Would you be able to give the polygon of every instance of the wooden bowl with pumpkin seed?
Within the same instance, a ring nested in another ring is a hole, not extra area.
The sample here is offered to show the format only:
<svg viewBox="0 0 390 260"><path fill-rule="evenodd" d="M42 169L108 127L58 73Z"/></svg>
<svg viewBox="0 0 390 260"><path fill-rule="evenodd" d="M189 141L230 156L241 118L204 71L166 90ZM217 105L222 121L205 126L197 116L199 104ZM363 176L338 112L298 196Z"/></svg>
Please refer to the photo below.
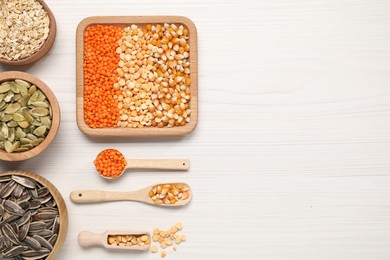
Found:
<svg viewBox="0 0 390 260"><path fill-rule="evenodd" d="M37 155L46 149L53 140L57 133L60 123L60 110L58 102L54 94L46 84L34 76L23 72L12 71L0 73L0 160L13 161L19 161L28 159Z"/></svg>
<svg viewBox="0 0 390 260"><path fill-rule="evenodd" d="M9 171L0 173L0 195L1 199L0 210L0 259L44 259L49 260L54 259L60 250L66 238L68 227L68 214L66 205L64 200L60 193L53 184L46 179L34 173L21 171Z"/></svg>

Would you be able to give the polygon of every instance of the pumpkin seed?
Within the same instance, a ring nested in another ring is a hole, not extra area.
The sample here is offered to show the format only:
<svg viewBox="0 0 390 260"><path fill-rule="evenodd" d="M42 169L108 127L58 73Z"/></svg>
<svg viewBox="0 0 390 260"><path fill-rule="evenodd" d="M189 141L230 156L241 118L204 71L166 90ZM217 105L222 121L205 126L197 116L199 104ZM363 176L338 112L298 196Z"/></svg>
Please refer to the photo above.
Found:
<svg viewBox="0 0 390 260"><path fill-rule="evenodd" d="M34 130L33 134L38 137L40 137L44 135L47 129L46 126L40 126Z"/></svg>
<svg viewBox="0 0 390 260"><path fill-rule="evenodd" d="M7 122L13 119L13 116L9 114L5 115L4 115L1 120L3 122Z"/></svg>
<svg viewBox="0 0 390 260"><path fill-rule="evenodd" d="M39 107L32 109L30 112L32 116L37 117L47 116L49 114L49 110L46 108Z"/></svg>
<svg viewBox="0 0 390 260"><path fill-rule="evenodd" d="M21 114L19 113L15 113L12 115L12 119L17 122L24 121L25 121L25 117Z"/></svg>
<svg viewBox="0 0 390 260"><path fill-rule="evenodd" d="M20 127L25 128L29 127L30 124L26 121L21 121L16 123L18 124L15 126L19 125Z"/></svg>
<svg viewBox="0 0 390 260"><path fill-rule="evenodd" d="M10 89L10 84L6 82L4 84L3 82L0 86L0 93L5 93L9 91Z"/></svg>
<svg viewBox="0 0 390 260"><path fill-rule="evenodd" d="M17 103L12 103L8 105L4 112L7 114L12 114L16 112L21 108L21 104Z"/></svg>
<svg viewBox="0 0 390 260"><path fill-rule="evenodd" d="M15 82L17 84L21 87L29 88L31 85L31 84L25 81L20 79L16 79Z"/></svg>
<svg viewBox="0 0 390 260"><path fill-rule="evenodd" d="M7 126L10 128L14 128L18 126L19 125L21 124L18 124L22 122L20 122L11 121L7 123Z"/></svg>
<svg viewBox="0 0 390 260"><path fill-rule="evenodd" d="M31 85L29 89L29 94L32 95L37 91L37 87L35 85Z"/></svg>
<svg viewBox="0 0 390 260"><path fill-rule="evenodd" d="M10 90L15 93L20 93L20 89L19 85L14 82L10 82Z"/></svg>

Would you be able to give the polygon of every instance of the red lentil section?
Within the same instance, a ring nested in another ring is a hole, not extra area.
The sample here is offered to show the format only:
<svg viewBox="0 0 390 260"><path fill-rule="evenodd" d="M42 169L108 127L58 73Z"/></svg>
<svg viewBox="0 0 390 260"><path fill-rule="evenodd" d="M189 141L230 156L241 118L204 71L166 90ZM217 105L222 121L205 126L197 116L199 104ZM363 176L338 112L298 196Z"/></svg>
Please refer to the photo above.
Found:
<svg viewBox="0 0 390 260"><path fill-rule="evenodd" d="M114 26L94 25L87 28L84 34L84 118L86 123L92 128L117 127L117 123L120 119L120 115L118 107L118 103L113 97L120 94L120 91L116 91L112 85L117 82L118 76L116 70L120 59L115 49L118 47L117 41L122 37L122 29L118 27Z"/></svg>

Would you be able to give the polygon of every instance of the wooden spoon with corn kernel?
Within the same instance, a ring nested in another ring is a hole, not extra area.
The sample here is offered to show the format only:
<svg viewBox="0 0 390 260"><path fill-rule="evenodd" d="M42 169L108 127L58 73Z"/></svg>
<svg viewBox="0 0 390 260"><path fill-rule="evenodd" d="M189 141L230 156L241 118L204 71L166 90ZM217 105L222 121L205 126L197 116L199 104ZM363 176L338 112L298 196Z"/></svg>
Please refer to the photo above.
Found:
<svg viewBox="0 0 390 260"><path fill-rule="evenodd" d="M97 172L98 170L99 175L107 179L114 179L118 178L128 169L144 169L167 170L172 170L185 171L189 169L190 161L185 159L155 159L151 160L143 159L126 159L121 152L115 149L106 149L99 153L94 162ZM104 166L108 164L116 168L115 172L107 172Z"/></svg>
<svg viewBox="0 0 390 260"><path fill-rule="evenodd" d="M126 192L99 191L95 190L79 190L71 192L70 198L74 203L81 204L98 203L102 202L121 201L136 201L159 206L172 207L182 206L188 204L192 198L192 192L190 187L185 183L164 183L149 186L145 188L136 191Z"/></svg>
<svg viewBox="0 0 390 260"><path fill-rule="evenodd" d="M108 249L119 250L148 250L150 246L151 238L150 234L147 232L119 231L115 230L111 230L105 232L101 234L84 231L80 232L78 238L78 242L82 247L101 246Z"/></svg>

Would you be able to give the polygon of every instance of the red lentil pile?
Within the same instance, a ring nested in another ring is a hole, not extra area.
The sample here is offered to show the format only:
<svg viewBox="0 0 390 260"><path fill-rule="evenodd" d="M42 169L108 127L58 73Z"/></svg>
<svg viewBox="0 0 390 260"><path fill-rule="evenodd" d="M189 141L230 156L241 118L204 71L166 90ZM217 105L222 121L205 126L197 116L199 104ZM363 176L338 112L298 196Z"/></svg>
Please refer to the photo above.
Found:
<svg viewBox="0 0 390 260"><path fill-rule="evenodd" d="M84 37L84 99L84 114L85 122L92 128L116 127L119 119L119 114L118 103L113 97L121 92L114 91L113 84L117 82L117 74L116 69L120 58L115 52L117 45L117 41L122 37L122 29L114 26L108 26L96 25L87 28Z"/></svg>
<svg viewBox="0 0 390 260"><path fill-rule="evenodd" d="M127 162L122 153L117 150L113 149L107 149L103 151L102 151L97 157L94 162L96 169L101 175L107 177L114 178L118 177L122 173L126 166Z"/></svg>
<svg viewBox="0 0 390 260"><path fill-rule="evenodd" d="M123 29L118 27L97 25L89 27L85 34L85 56L84 60L85 84L85 121L91 128L119 127L123 128L164 127L175 127L184 126L190 122L191 111L190 106L191 95L189 30L182 25L168 24L148 24L144 27L139 27L134 24Z"/></svg>

